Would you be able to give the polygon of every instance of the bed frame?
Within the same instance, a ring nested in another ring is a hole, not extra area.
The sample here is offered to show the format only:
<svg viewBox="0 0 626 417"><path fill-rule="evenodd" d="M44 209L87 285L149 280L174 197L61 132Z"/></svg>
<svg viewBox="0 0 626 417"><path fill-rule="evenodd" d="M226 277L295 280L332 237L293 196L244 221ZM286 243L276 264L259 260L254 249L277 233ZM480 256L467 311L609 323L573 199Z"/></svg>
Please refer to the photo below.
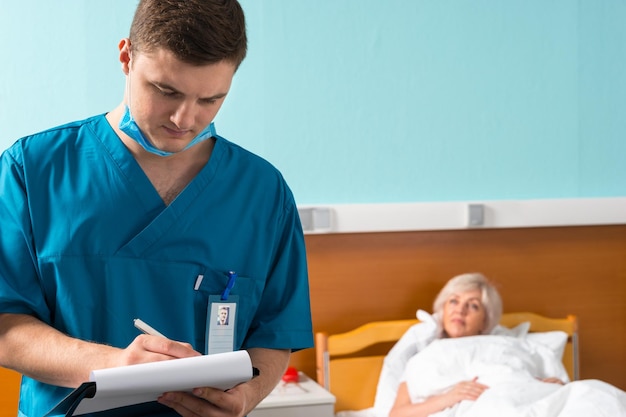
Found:
<svg viewBox="0 0 626 417"><path fill-rule="evenodd" d="M318 383L331 392L336 398L335 411L365 409L373 406L378 379L386 352L413 325L420 322L416 319L403 320L381 321L367 323L348 332L330 335L324 332L316 333L315 341L317 376ZM563 331L569 335L563 358L564 366L572 380L579 380L579 362L577 317L572 315L562 318L549 318L533 313L504 313L500 323L507 327L513 327L524 322L530 322L530 332L541 332L557 330ZM384 349L381 353L380 348Z"/></svg>
<svg viewBox="0 0 626 417"><path fill-rule="evenodd" d="M18 412L18 402L20 386L21 376L19 373L5 368L0 367L0 417L15 417Z"/></svg>

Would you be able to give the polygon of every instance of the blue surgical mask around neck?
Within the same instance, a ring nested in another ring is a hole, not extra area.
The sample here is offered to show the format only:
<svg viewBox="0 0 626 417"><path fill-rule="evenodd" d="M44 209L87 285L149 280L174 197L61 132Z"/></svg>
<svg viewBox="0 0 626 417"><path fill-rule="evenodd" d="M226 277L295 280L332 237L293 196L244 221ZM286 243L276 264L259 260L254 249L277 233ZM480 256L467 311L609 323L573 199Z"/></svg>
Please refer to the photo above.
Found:
<svg viewBox="0 0 626 417"><path fill-rule="evenodd" d="M119 129L142 146L146 151L159 156L169 156L185 150L200 142L204 141L216 135L213 122L211 123L196 136L183 150L176 152L170 152L161 150L155 147L145 136L140 129L130 112L129 106L125 105L124 113L118 125Z"/></svg>

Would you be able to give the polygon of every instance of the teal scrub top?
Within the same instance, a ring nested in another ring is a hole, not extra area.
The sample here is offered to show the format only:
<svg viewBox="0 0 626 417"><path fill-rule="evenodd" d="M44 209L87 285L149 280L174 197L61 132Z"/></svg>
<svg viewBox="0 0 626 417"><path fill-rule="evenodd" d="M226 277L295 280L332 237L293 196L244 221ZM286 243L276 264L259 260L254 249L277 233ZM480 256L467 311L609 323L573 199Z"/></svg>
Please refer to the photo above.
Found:
<svg viewBox="0 0 626 417"><path fill-rule="evenodd" d="M313 346L306 259L303 235L293 195L278 170L263 159L216 135L214 150L207 165L170 205L166 206L138 164L113 131L103 114L23 138L2 154L0 161L0 312L31 314L70 336L124 348L139 334L132 321L140 317L170 338L191 343L197 351L205 352L208 297L221 294L227 284L230 270L238 275L231 294L238 296L235 350L256 347L297 350ZM24 377L20 397L20 416L40 417L60 401L70 390L45 384ZM150 404L127 410L129 415L178 415L160 405ZM126 415L120 409L111 415Z"/></svg>

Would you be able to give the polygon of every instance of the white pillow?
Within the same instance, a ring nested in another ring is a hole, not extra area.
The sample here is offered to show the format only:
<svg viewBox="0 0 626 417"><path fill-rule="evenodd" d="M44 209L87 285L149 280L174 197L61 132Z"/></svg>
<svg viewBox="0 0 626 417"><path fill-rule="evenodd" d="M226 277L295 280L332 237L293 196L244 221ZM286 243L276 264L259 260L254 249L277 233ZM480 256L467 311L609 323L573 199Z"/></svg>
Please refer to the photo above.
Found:
<svg viewBox="0 0 626 417"><path fill-rule="evenodd" d="M520 338L526 338L533 342L539 343L551 349L559 360L562 360L565 347L569 336L564 332L560 331L536 332L529 332L530 322L524 322L513 328L508 328L501 325L497 325L490 334L493 335L510 336Z"/></svg>
<svg viewBox="0 0 626 417"><path fill-rule="evenodd" d="M562 360L565 347L567 343L568 337L567 333L560 331L549 331L547 332L542 332L528 333L526 339L532 342L541 344L551 349L554 353L556 358Z"/></svg>
<svg viewBox="0 0 626 417"><path fill-rule="evenodd" d="M548 348L554 355L557 360L562 362L565 347L567 343L568 337L567 333L560 331L534 332L529 332L530 322L524 322L511 329L501 325L496 326L491 333L491 335L497 335L510 336L526 340L532 343L535 343ZM554 372L551 368L548 372ZM562 377L562 373L558 373ZM567 379L561 379L565 381Z"/></svg>
<svg viewBox="0 0 626 417"><path fill-rule="evenodd" d="M542 367L540 369L542 374L536 376L541 377L555 377L565 382L570 382L569 376L563 364L562 359L563 353L568 337L565 332L557 331L551 331L547 332L543 332L529 333L525 339L526 342L529 346L534 347L535 352L539 354L543 360L541 363Z"/></svg>
<svg viewBox="0 0 626 417"><path fill-rule="evenodd" d="M513 328L509 328L501 325L496 325L490 334L492 335L507 336L519 338L522 338L526 336L530 327L530 322L524 322Z"/></svg>

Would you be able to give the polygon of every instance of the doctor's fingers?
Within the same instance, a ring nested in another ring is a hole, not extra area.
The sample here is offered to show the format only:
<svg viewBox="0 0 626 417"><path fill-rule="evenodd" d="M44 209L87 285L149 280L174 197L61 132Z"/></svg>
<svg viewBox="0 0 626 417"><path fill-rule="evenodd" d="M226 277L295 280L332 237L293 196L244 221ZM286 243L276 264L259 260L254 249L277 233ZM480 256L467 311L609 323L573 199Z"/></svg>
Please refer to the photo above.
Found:
<svg viewBox="0 0 626 417"><path fill-rule="evenodd" d="M238 417L244 415L243 404L237 396L221 390L213 388L198 388L191 394L180 392L168 392L159 397L158 402L171 408L184 417Z"/></svg>
<svg viewBox="0 0 626 417"><path fill-rule="evenodd" d="M122 361L126 364L133 364L168 360L176 358L181 358L197 356L201 354L193 350L190 344L175 341L158 336L142 335L138 335L128 347L123 350Z"/></svg>

